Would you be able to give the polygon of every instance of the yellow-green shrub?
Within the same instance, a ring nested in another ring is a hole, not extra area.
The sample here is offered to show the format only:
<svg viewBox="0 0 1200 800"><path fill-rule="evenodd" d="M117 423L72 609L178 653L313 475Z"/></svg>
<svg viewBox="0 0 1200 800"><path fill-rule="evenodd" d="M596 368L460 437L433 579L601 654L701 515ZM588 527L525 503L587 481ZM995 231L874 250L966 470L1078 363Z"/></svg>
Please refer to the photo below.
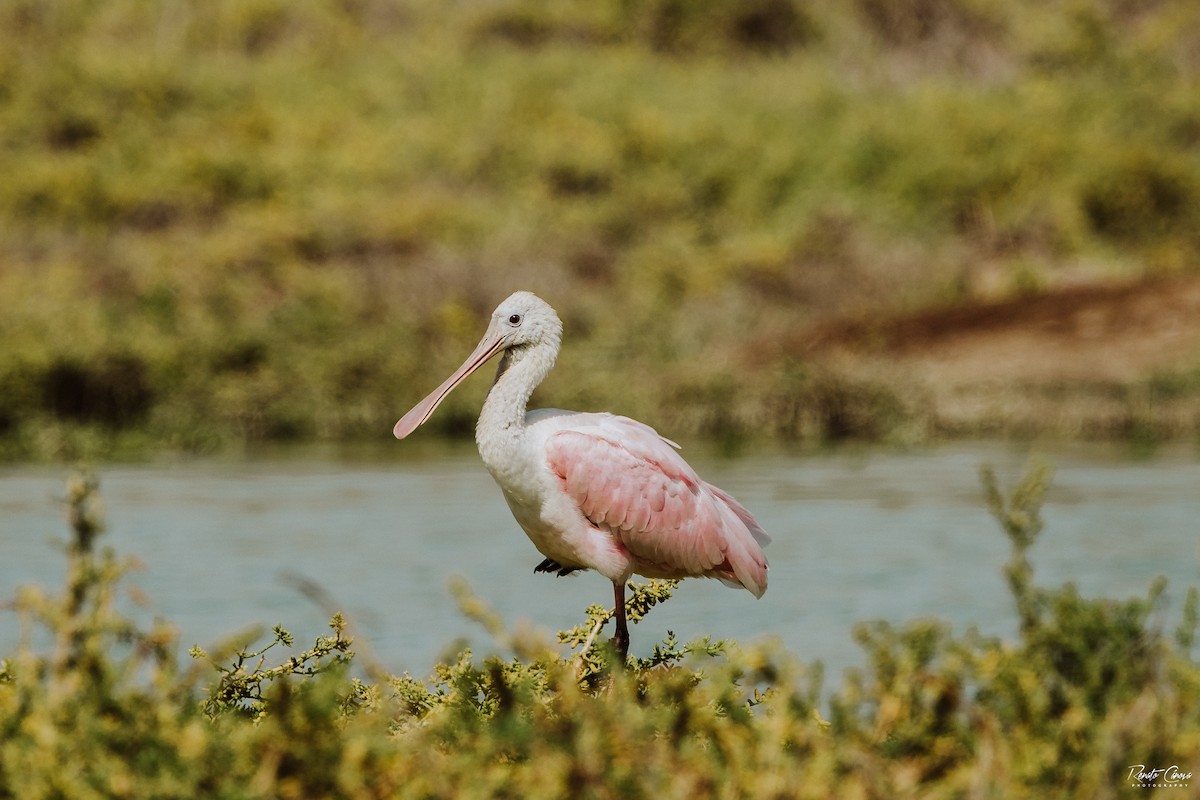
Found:
<svg viewBox="0 0 1200 800"><path fill-rule="evenodd" d="M1156 622L1162 587L1156 585L1145 600L1083 599L1071 585L1052 590L1034 586L1027 554L1041 529L1039 510L1047 475L1035 470L1006 498L985 471L986 500L1014 546L1006 571L1021 621L1019 639L1011 642L953 631L936 620L859 627L868 662L823 696L821 670L769 645L750 648L703 641L681 647L670 636L651 657L620 666L594 632L608 612L596 607L578 628L559 637L577 654L509 632L477 599L458 589L463 610L481 621L510 654L477 659L466 650L425 679L388 675L372 664L358 672L341 618L306 651L267 662L276 649L293 647L292 636L278 626L265 647L236 646L211 656L194 648L191 666L180 667L172 631L162 623L145 630L116 611L113 597L124 566L112 553L93 546L103 527L95 509L95 483L79 476L68 485L73 532L66 589L59 595L24 588L14 606L32 635L0 666L0 798L185 797L802 797L1134 797L1147 791L1130 779L1130 765L1193 767L1200 756L1200 670L1191 656L1200 603L1193 589L1175 642L1161 633ZM639 616L670 596L670 584L654 583L636 589Z"/></svg>

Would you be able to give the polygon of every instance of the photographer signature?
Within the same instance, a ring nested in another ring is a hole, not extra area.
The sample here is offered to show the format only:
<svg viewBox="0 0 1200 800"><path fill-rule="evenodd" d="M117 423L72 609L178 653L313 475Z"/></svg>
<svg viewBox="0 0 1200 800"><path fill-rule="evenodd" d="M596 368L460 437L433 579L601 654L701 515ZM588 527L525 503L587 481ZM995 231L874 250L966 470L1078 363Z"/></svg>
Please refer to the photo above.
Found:
<svg viewBox="0 0 1200 800"><path fill-rule="evenodd" d="M1184 772L1177 765L1161 768L1147 769L1145 764L1137 764L1129 767L1128 781L1144 786L1169 786L1186 787L1192 776L1192 772Z"/></svg>

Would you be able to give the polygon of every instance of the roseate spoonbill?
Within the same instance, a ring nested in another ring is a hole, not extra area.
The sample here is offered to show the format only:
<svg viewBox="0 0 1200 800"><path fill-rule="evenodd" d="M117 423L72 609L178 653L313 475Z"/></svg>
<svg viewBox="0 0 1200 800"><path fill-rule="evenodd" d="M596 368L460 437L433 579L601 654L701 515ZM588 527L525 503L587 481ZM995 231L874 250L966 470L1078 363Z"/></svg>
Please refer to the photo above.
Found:
<svg viewBox="0 0 1200 800"><path fill-rule="evenodd" d="M479 344L457 371L395 424L394 435L402 440L427 420L450 391L492 357L502 353L494 382L482 408L475 435L483 462L499 486L518 524L545 558L534 570L562 575L592 568L612 581L614 587L616 632L613 642L623 662L627 656L629 640L625 610L625 585L633 573L652 578L712 577L761 597L767 588L768 565L762 548L770 539L749 511L729 494L703 481L676 452L679 446L646 425L618 415L547 409L525 411L530 395L552 368L561 344L562 324L552 307L529 291L513 293L497 307Z"/></svg>

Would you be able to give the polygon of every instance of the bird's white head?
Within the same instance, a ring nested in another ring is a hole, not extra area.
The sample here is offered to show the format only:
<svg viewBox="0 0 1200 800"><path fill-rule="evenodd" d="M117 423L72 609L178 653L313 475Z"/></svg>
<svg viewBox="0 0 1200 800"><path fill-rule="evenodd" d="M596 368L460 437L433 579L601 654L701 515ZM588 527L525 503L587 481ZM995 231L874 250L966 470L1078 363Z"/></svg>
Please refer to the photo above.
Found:
<svg viewBox="0 0 1200 800"><path fill-rule="evenodd" d="M403 439L426 421L449 393L460 383L498 353L505 351L510 357L519 357L535 350L546 353L546 370L552 364L561 342L562 324L553 308L531 292L517 291L503 301L492 314L487 331L471 355L442 385L414 407L397 422L393 431L396 438Z"/></svg>
<svg viewBox="0 0 1200 800"><path fill-rule="evenodd" d="M493 313L489 326L489 334L497 330L505 340L500 349L506 349L543 344L553 344L556 351L561 342L562 324L554 309L547 303L529 291L517 291L501 303Z"/></svg>

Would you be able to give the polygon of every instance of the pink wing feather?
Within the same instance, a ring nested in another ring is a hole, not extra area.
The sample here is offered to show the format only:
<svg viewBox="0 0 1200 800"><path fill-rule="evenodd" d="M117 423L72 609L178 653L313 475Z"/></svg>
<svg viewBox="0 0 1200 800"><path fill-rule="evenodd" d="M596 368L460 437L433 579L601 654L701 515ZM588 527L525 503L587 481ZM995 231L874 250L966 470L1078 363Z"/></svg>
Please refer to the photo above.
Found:
<svg viewBox="0 0 1200 800"><path fill-rule="evenodd" d="M770 540L747 509L725 492L701 480L690 466L672 449L674 445L647 426L624 417L607 416L597 423L551 435L546 444L547 462L568 495L590 522L611 532L628 551L658 577L711 576L745 588L760 597L767 588L767 562L761 547Z"/></svg>

